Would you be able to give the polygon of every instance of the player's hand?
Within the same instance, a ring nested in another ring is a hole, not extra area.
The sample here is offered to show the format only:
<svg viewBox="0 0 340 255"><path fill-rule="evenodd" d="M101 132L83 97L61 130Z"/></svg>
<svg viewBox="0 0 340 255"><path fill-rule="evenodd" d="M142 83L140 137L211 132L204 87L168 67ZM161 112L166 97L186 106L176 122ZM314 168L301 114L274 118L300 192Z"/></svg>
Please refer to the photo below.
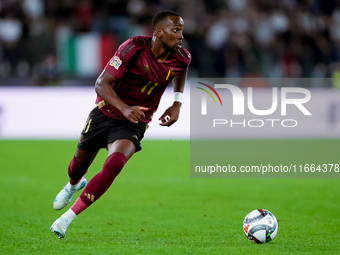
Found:
<svg viewBox="0 0 340 255"><path fill-rule="evenodd" d="M178 120L180 111L181 103L177 102L174 102L174 104L166 110L162 116L159 119L160 123L158 124L162 126L167 126L169 127Z"/></svg>
<svg viewBox="0 0 340 255"><path fill-rule="evenodd" d="M145 118L145 116L144 112L148 110L149 108L144 107L140 106L127 106L122 112L125 118L126 118L133 123L138 123L138 120L141 119Z"/></svg>

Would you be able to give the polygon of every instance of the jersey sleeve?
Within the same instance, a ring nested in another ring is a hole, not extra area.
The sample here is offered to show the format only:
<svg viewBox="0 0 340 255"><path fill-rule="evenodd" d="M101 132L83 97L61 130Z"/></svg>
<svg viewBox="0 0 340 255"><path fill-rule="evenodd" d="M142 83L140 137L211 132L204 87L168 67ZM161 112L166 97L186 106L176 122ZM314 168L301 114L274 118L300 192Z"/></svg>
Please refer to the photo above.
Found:
<svg viewBox="0 0 340 255"><path fill-rule="evenodd" d="M117 80L122 78L126 72L127 70L127 66L129 61L136 51L138 51L140 47L138 47L138 39L139 38L135 37L129 39L120 45L114 55L110 60L105 67L105 70L115 77Z"/></svg>

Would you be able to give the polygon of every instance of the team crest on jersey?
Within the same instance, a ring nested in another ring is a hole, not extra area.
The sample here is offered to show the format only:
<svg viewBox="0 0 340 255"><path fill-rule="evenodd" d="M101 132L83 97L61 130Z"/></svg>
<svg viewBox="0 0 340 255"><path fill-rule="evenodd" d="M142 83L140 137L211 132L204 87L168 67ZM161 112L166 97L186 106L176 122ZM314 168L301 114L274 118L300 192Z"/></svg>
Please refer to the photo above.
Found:
<svg viewBox="0 0 340 255"><path fill-rule="evenodd" d="M118 70L122 62L118 56L114 56L112 60L110 61L109 65L114 67L114 68Z"/></svg>

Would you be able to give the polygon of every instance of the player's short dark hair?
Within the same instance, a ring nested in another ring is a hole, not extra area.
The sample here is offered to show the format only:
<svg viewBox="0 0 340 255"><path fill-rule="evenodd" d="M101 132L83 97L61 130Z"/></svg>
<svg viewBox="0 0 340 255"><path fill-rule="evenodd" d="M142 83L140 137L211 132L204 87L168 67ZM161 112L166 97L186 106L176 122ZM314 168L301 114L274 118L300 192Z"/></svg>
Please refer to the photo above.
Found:
<svg viewBox="0 0 340 255"><path fill-rule="evenodd" d="M165 11L161 11L155 14L152 21L152 25L153 29L155 29L157 24L161 22L162 21L168 17L166 16L179 16L177 17L181 16L177 13L173 11L167 10L163 10Z"/></svg>

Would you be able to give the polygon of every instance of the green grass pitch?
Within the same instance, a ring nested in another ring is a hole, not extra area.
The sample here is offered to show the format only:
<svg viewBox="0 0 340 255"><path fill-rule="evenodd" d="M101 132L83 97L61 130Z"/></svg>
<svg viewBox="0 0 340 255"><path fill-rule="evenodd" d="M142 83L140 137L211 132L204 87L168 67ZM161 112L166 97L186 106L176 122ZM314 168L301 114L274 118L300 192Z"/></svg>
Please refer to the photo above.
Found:
<svg viewBox="0 0 340 255"><path fill-rule="evenodd" d="M207 254L338 254L340 250L340 194L339 187L340 179L290 179L286 178L264 179L190 178L190 141L144 141L142 151L133 156L108 191L103 197L76 218L70 226L64 239L59 239L49 231L50 225L66 210L54 211L51 205L55 196L67 181L67 166L74 153L76 141L60 141L0 140L0 254ZM293 148L299 146L304 148L303 159L311 162L318 159L337 160L340 164L339 149L340 140L292 140L272 141L261 141L262 147L256 150L259 156L261 148L265 148L266 157L275 157L276 146ZM269 244L257 245L247 240L243 233L242 225L245 215L252 210L259 208L269 209L278 219L279 227L277 237ZM231 150L224 152L232 158L239 147L245 155L250 155L257 141L229 141ZM88 179L100 170L106 156L106 151L102 150L86 175Z"/></svg>

